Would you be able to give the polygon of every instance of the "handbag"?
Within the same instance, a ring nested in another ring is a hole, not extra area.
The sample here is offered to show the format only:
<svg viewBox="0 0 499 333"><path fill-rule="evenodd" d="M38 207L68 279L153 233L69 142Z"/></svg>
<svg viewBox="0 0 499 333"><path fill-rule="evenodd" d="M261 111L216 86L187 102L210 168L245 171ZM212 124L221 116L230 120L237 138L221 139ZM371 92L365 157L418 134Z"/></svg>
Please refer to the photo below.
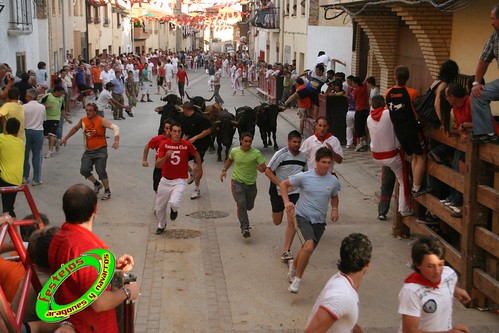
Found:
<svg viewBox="0 0 499 333"><path fill-rule="evenodd" d="M435 92L442 81L439 81L433 88L429 88L426 93L417 97L416 98L413 103L415 111L423 125L428 126L432 128L438 128L441 126L441 122L437 115L434 105L436 96Z"/></svg>

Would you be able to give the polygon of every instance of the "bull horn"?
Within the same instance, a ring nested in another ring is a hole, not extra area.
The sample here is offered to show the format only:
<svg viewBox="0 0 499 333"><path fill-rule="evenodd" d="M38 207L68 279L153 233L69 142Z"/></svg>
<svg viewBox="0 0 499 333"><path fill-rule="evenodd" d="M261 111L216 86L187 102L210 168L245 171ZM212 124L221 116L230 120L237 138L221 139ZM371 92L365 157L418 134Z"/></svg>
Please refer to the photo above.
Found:
<svg viewBox="0 0 499 333"><path fill-rule="evenodd" d="M219 125L221 122L222 121L218 120L214 122L215 125Z"/></svg>
<svg viewBox="0 0 499 333"><path fill-rule="evenodd" d="M158 113L163 111L163 106L159 106L155 108L154 111Z"/></svg>
<svg viewBox="0 0 499 333"><path fill-rule="evenodd" d="M178 112L183 112L183 109L179 106L175 106L175 110Z"/></svg>
<svg viewBox="0 0 499 333"><path fill-rule="evenodd" d="M213 96L208 100L205 99L206 102L209 102L214 98L215 94L213 94Z"/></svg>

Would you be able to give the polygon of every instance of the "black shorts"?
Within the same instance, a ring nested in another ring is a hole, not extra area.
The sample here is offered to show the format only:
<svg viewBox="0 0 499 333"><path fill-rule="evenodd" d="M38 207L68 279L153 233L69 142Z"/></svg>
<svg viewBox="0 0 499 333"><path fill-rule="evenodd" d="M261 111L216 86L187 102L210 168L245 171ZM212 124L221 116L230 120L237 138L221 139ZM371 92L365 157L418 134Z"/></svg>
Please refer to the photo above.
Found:
<svg viewBox="0 0 499 333"><path fill-rule="evenodd" d="M316 246L317 246L324 232L327 223L317 223L313 224L309 221L303 217L296 215L297 226L302 234L305 241L309 240L313 240Z"/></svg>
<svg viewBox="0 0 499 333"><path fill-rule="evenodd" d="M50 136L48 135L57 136L57 129L60 121L58 120L45 120L43 123L44 132L44 136Z"/></svg>
<svg viewBox="0 0 499 333"><path fill-rule="evenodd" d="M85 84L78 84L77 86L80 92L89 90L93 90L91 89L93 88Z"/></svg>
<svg viewBox="0 0 499 333"><path fill-rule="evenodd" d="M269 190L270 199L271 203L272 211L274 213L279 213L284 211L285 207L284 208L284 203L281 196L278 194L276 185L272 183L271 184ZM295 193L293 194L289 194L288 196L290 201L294 204L298 201L299 195L299 193Z"/></svg>
<svg viewBox="0 0 499 333"><path fill-rule="evenodd" d="M399 138L399 141L402 148L407 155L423 155L426 151L426 145L424 137L422 132L419 129L414 135L410 135L405 137Z"/></svg>
<svg viewBox="0 0 499 333"><path fill-rule="evenodd" d="M202 162L204 162L204 156L206 152L206 150L198 150L198 152L200 156ZM189 156L189 161L194 160L195 160L194 156L190 155Z"/></svg>
<svg viewBox="0 0 499 333"><path fill-rule="evenodd" d="M157 85L162 86L164 83L164 77L158 77L157 81Z"/></svg>
<svg viewBox="0 0 499 333"><path fill-rule="evenodd" d="M355 137L358 137L356 138L362 137L366 135L366 125L367 119L369 115L369 110L367 109L362 109L364 110L359 110L355 111L354 125Z"/></svg>

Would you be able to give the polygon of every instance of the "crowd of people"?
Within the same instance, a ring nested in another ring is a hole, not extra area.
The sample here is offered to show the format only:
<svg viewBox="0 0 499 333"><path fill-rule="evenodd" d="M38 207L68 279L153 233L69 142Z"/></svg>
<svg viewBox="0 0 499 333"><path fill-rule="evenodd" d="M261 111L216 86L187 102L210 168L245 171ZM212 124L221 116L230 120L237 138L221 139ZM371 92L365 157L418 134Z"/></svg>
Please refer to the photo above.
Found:
<svg viewBox="0 0 499 333"><path fill-rule="evenodd" d="M103 117L106 108L112 104L113 120L124 120L123 108L131 118L136 99L141 94L141 102L150 102L150 88L156 75L157 90L172 91L171 81L175 76L180 97L189 80L184 68L195 70L203 64L209 77L209 85L215 90L220 78L230 74L235 94L253 80L250 69L253 65L248 59L182 54L164 57L161 53L147 59L131 55L93 59L88 64L82 59L69 59L49 91L44 63L39 64L39 71L21 77L18 83L6 64L0 65L0 79L3 85L0 112L4 124L0 139L0 186L14 186L29 182L29 151L33 156L33 186L40 185L41 144L45 135L49 142L49 153L44 157L51 158L59 144L65 145L70 137L82 128L85 146L80 172L94 187L79 184L69 187L62 198L66 221L59 230L46 229L33 235L50 237L44 242L29 240L37 250L29 255L42 272L54 272L63 264L89 250L108 246L92 232L97 209L98 194L104 187L103 201L112 198L106 169L107 151L106 128L114 131L113 149L119 148L119 127ZM315 134L302 141L302 132L289 132L287 146L276 152L268 164L260 151L252 146L253 134L245 131L239 136L240 146L232 148L220 174L220 182L225 181L232 166L231 189L243 238L251 237L248 212L254 208L257 192L256 181L258 172L264 173L272 184L269 191L273 223L280 224L286 214L287 224L281 258L288 266L289 292L298 293L306 267L325 230L328 212L333 223L340 219L339 193L341 186L333 166L343 162L343 149L338 139L330 133L328 118L320 117L315 120ZM314 71L297 76L293 65L259 66L266 77L282 74L286 93L281 102L286 106L309 99L310 103L306 108L316 108L322 88L326 84L326 95L346 96L348 100L347 127L347 149L351 149L356 141L355 151L365 151L369 144L374 158L400 182L399 211L402 216L413 215L410 195L417 197L429 190L423 186L428 148L432 159L443 164L451 153L455 168L465 156L445 147L427 145L413 104L418 92L406 86L410 73L406 66L397 66L394 71L395 85L381 95L373 77L362 79L327 70L329 63L338 61L320 53ZM201 198L200 183L203 173L203 157L209 146L211 126L189 101L182 105L184 117L181 122L167 120L163 125L164 133L151 139L144 148L142 166L148 166L147 156L150 149L156 150L153 188L156 192L155 213L158 219L157 236L166 233L167 219L176 220L186 185L195 182L195 188L190 199ZM443 245L437 238L421 237L413 243L411 253L414 272L405 280L399 295L400 332L470 332L465 324L452 325L452 300L455 296L463 305L471 300L466 291L457 286L457 274L444 263L445 253ZM486 106L496 98L496 81L483 85L482 79L488 65L497 55L498 20L495 6L492 12L494 33L485 48L469 90L453 82L458 75L458 65L450 59L442 65L439 75L430 88L435 94L435 110L444 131L449 131L446 114L452 110L455 121L454 127L461 139L467 139L467 129L473 128L474 134L470 139L475 143L498 143L495 122ZM343 239L340 249L339 272L330 279L316 301L307 324L306 332L363 332L359 326L358 289L370 266L372 246L367 236L355 232ZM139 290L136 284L127 284L122 289L105 291L92 305L62 323L41 329L36 317L23 325L26 331L117 332L115 307L124 301L137 299ZM94 270L77 270L58 291L57 302L65 304L73 301L95 282L97 275ZM69 107L72 90L68 78L76 67L76 83L87 114L62 138L63 119L72 124ZM15 217L15 193L2 193L3 222L11 223L10 216ZM118 269L130 270L134 263L132 256L124 255L116 260ZM412 186L408 181L403 154L412 155ZM454 189L442 199L454 207L462 198ZM302 245L295 257L291 252L291 245L296 235ZM91 174L95 166L99 181ZM377 218L386 219L385 210ZM1 269L4 274L16 271ZM124 93L129 98L125 107ZM7 265L2 258L0 265Z"/></svg>

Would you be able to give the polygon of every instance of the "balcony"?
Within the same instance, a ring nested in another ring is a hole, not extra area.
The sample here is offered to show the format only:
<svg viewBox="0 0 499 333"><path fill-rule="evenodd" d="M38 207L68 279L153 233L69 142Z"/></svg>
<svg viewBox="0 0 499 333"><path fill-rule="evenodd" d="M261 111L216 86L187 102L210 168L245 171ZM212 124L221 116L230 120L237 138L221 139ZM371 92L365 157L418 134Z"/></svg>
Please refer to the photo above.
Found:
<svg viewBox="0 0 499 333"><path fill-rule="evenodd" d="M145 40L149 38L151 34L151 30L149 29L143 28L141 27L137 28L136 26L133 30L133 36L134 40Z"/></svg>
<svg viewBox="0 0 499 333"><path fill-rule="evenodd" d="M279 21L279 7L273 7L271 8L259 9L255 10L254 16L251 20L250 23L261 30L265 30L270 31L279 32L280 28Z"/></svg>

